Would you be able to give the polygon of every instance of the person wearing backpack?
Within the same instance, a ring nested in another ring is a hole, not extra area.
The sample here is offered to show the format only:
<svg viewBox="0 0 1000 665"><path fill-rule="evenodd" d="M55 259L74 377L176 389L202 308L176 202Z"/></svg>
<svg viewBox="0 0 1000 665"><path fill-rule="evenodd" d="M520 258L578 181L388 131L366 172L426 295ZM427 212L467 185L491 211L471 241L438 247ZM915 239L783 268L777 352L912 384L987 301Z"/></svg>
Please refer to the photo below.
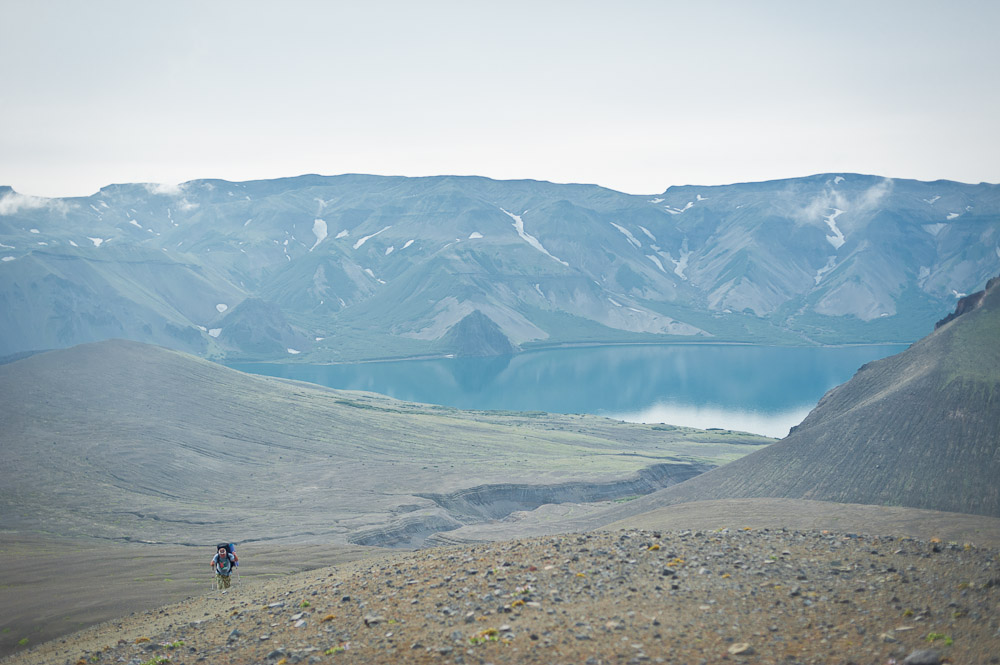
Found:
<svg viewBox="0 0 1000 665"><path fill-rule="evenodd" d="M238 563L235 554L229 551L229 548L225 545L220 545L216 554L212 559L211 566L217 577L217 588L222 589L226 589L230 588L232 571Z"/></svg>

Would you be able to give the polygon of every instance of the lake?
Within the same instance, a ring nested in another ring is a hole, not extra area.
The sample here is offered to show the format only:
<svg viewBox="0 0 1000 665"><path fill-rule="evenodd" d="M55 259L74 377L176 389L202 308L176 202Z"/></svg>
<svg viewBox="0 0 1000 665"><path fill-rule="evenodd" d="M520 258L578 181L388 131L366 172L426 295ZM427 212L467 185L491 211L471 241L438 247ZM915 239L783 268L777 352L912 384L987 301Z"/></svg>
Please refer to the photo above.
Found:
<svg viewBox="0 0 1000 665"><path fill-rule="evenodd" d="M773 347L734 345L631 345L554 349L493 358L459 358L331 365L256 363L230 364L236 370L315 383L334 388L375 392L403 400L474 409L588 413L633 422L660 423L703 428L717 427L782 437L812 409L825 392L851 378L862 364L903 351L907 345L831 347Z"/></svg>

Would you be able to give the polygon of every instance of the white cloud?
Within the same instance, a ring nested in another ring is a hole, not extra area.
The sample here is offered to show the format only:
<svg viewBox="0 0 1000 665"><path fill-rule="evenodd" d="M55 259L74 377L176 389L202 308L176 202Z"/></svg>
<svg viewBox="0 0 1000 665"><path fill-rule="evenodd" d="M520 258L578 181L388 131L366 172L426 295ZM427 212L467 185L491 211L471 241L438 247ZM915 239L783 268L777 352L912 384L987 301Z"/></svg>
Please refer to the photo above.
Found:
<svg viewBox="0 0 1000 665"><path fill-rule="evenodd" d="M183 184L151 183L144 183L143 186L150 194L180 197L184 194L185 189Z"/></svg>
<svg viewBox="0 0 1000 665"><path fill-rule="evenodd" d="M13 215L22 210L29 210L45 208L64 214L68 211L69 205L65 202L59 199L54 199L24 195L11 191L4 195L0 200L0 216Z"/></svg>

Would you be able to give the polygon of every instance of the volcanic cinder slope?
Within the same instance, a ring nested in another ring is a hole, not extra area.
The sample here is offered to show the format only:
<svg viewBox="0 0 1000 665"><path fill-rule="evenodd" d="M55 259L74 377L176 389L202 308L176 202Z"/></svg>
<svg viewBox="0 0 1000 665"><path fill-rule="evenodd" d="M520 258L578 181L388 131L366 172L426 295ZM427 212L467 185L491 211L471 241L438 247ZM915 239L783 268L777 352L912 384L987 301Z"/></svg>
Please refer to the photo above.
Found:
<svg viewBox="0 0 1000 665"><path fill-rule="evenodd" d="M605 501L647 493L738 457L772 441L755 435L623 423L597 417L527 413L471 412L245 374L187 354L133 342L107 341L32 356L0 367L0 544L3 548L3 585L0 590L0 651L10 649L28 633L33 641L134 609L147 609L204 588L204 549L220 540L238 540L244 553L274 552L278 562L266 570L288 572L362 554L364 545L418 547L429 534L493 520L547 503ZM308 547L321 545L330 551L318 555ZM37 574L51 570L63 571L58 577Z"/></svg>
<svg viewBox="0 0 1000 665"><path fill-rule="evenodd" d="M847 503L910 507L1000 517L1000 328L1000 278L994 278L983 292L969 296L960 303L956 316L948 317L935 331L900 354L864 365L850 381L830 391L799 426L781 441L733 463L634 502L617 513L622 516L660 506L707 500L758 497L795 498Z"/></svg>
<svg viewBox="0 0 1000 665"><path fill-rule="evenodd" d="M427 534L554 502L602 500L647 493L742 455L772 440L752 435L626 424L596 417L461 411L451 408L406 403L375 395L336 391L309 384L249 375L182 353L132 342L110 341L46 353L0 367L1 464L5 471L0 489L0 528L28 529L56 536L86 535L122 542L203 543L220 537L220 530L241 534L240 540L317 540L338 543L415 545Z"/></svg>

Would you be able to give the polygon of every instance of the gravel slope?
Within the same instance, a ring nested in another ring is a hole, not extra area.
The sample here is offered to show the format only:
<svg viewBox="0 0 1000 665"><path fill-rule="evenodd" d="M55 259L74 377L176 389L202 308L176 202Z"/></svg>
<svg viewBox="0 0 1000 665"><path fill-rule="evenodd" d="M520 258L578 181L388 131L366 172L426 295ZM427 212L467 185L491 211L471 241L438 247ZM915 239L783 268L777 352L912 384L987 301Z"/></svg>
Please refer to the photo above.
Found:
<svg viewBox="0 0 1000 665"><path fill-rule="evenodd" d="M9 665L90 662L115 663L254 663L590 663L875 663L1000 663L1000 551L988 547L812 531L722 529L718 531L659 532L638 530L596 532L394 554L201 596L158 610L121 619L8 658ZM919 660L912 654L932 650Z"/></svg>

